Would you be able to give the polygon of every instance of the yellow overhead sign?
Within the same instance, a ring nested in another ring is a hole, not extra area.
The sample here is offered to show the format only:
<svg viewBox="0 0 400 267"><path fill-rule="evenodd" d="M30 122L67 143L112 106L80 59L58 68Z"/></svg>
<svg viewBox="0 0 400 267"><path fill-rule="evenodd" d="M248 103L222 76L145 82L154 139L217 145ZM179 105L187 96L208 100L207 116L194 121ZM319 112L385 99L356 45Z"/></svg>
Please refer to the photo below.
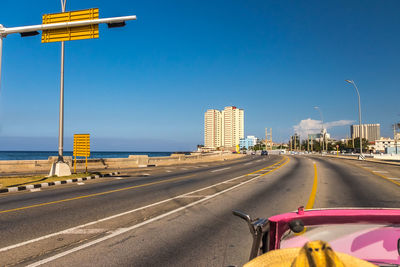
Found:
<svg viewBox="0 0 400 267"><path fill-rule="evenodd" d="M67 27L63 29L43 30L42 33L42 43L54 42L76 40L86 39L99 38L99 34L98 25L94 25L83 26L73 27ZM43 24L51 24L65 22L79 21L97 19L99 18L99 8L93 8L91 9L83 10L43 15Z"/></svg>

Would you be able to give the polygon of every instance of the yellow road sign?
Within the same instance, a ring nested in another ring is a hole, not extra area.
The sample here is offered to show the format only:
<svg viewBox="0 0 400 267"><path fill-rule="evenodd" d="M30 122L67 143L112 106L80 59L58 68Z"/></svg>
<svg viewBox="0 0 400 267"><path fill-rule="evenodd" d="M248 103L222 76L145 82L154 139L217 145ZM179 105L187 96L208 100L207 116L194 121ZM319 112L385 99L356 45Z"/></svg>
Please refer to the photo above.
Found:
<svg viewBox="0 0 400 267"><path fill-rule="evenodd" d="M77 157L75 156L89 157L90 155L90 134L75 134L74 136L73 155L73 156Z"/></svg>
<svg viewBox="0 0 400 267"><path fill-rule="evenodd" d="M54 42L87 39L98 38L99 34L98 25L88 25L90 26L68 27L64 29L44 30L42 32L42 43ZM48 14L43 15L43 24L49 24L65 22L77 21L97 19L99 18L99 9L97 8L90 9L60 13Z"/></svg>
<svg viewBox="0 0 400 267"><path fill-rule="evenodd" d="M85 163L86 171L87 173L87 157L90 157L90 134L75 134L74 136L73 153L74 158L75 156L74 165L74 171L76 174L76 170L77 158L78 156L86 158Z"/></svg>

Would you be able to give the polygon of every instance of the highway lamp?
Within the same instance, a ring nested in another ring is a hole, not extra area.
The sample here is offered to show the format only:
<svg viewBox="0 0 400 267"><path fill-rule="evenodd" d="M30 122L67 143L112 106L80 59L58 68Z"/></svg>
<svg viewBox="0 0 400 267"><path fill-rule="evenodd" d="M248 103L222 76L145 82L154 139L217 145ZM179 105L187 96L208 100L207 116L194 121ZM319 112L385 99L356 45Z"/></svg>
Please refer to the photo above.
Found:
<svg viewBox="0 0 400 267"><path fill-rule="evenodd" d="M360 96L359 91L354 81L352 80L344 80L347 82L353 85L356 91L358 98L358 102L359 120L359 131L360 149L360 155L359 159L362 160L364 160L365 159L362 152L362 129L361 112L361 107Z"/></svg>
<svg viewBox="0 0 400 267"><path fill-rule="evenodd" d="M105 23L108 24L108 28L112 28L125 26L125 22L131 20L137 20L135 15L130 16L114 17L112 18L90 19L74 21L60 22L53 23L18 27L7 28L0 24L0 88L1 86L1 68L3 39L7 37L10 34L19 33L22 37L26 37L38 35L40 30L44 35L44 31L53 30L71 29L72 30L78 27L89 26L94 26ZM70 174L69 166L64 162L63 155L64 109L64 42L62 39L61 44L61 49L60 92L59 122L59 136L58 159L56 164L50 173L50 175L56 175L61 176ZM65 12L66 0L61 0L61 6L62 12ZM60 169L62 173L66 174L60 174ZM53 174L53 169L56 170Z"/></svg>

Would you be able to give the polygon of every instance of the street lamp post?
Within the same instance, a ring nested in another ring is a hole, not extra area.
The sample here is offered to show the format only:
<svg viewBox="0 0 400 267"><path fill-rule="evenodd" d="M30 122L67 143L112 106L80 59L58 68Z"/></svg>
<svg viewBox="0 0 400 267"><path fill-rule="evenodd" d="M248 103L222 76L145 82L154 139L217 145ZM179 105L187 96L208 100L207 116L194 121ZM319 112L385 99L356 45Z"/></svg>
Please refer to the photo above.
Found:
<svg viewBox="0 0 400 267"><path fill-rule="evenodd" d="M314 109L318 110L321 118L322 126L321 124L322 130L321 128L322 134L322 143L321 154L325 149L325 137L324 126L323 117L321 109L317 106L315 106Z"/></svg>
<svg viewBox="0 0 400 267"><path fill-rule="evenodd" d="M355 89L358 96L358 102L359 120L359 129L360 151L360 155L359 159L361 160L365 159L364 158L362 151L362 129L361 112L361 107L360 96L359 91L354 81L352 80L344 80L347 82L353 85Z"/></svg>
<svg viewBox="0 0 400 267"><path fill-rule="evenodd" d="M33 36L39 34L39 31L72 28L83 26L96 25L104 23L108 24L108 28L120 27L125 25L125 21L136 20L135 14L130 16L116 17L112 18L92 19L76 21L71 21L47 24L45 24L7 28L0 24L0 87L1 85L1 70L2 50L3 40L7 35L17 33L21 34L21 37ZM59 141L57 165L53 170L54 164L50 173L50 175L54 175L62 176L65 174L60 174L59 170L62 169L64 173L69 173L70 175L69 166L63 161L63 139L64 131L63 127L64 123L64 54L65 50L64 41L61 41L61 64L60 95L59 122ZM65 12L66 0L61 0L61 4L62 12Z"/></svg>
<svg viewBox="0 0 400 267"><path fill-rule="evenodd" d="M64 125L64 63L65 45L63 40L61 43L61 59L60 80L60 97L59 118L59 127L58 158L58 163L64 163L63 154L63 147ZM66 4L67 0L61 0L61 6L62 12L65 12Z"/></svg>

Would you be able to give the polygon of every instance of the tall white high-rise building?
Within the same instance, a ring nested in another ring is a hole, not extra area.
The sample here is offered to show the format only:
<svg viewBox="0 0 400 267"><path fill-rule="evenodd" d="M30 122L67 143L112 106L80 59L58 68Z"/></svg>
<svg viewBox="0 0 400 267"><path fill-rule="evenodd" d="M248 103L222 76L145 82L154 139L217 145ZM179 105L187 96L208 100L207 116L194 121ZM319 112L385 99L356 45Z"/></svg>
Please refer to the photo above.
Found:
<svg viewBox="0 0 400 267"><path fill-rule="evenodd" d="M211 148L215 148L223 146L222 145L222 119L221 112L217 110L213 109L210 109L205 112L204 121L204 143L205 147Z"/></svg>
<svg viewBox="0 0 400 267"><path fill-rule="evenodd" d="M362 129L362 133L361 137L367 139L369 141L374 141L380 139L380 124L363 124L361 125ZM360 137L360 129L359 125L351 125L350 127L351 135L353 139L358 138Z"/></svg>
<svg viewBox="0 0 400 267"><path fill-rule="evenodd" d="M244 138L244 113L243 109L239 109L233 106L225 107L225 108L222 112L214 109L210 109L205 112L204 121L204 143L205 147L212 148L224 147L229 148L233 148L240 144L240 139Z"/></svg>
<svg viewBox="0 0 400 267"><path fill-rule="evenodd" d="M222 135L222 146L229 148L235 147L240 144L240 139L244 137L244 110L238 108L234 106L225 107L225 108L222 112L222 128L223 126Z"/></svg>

